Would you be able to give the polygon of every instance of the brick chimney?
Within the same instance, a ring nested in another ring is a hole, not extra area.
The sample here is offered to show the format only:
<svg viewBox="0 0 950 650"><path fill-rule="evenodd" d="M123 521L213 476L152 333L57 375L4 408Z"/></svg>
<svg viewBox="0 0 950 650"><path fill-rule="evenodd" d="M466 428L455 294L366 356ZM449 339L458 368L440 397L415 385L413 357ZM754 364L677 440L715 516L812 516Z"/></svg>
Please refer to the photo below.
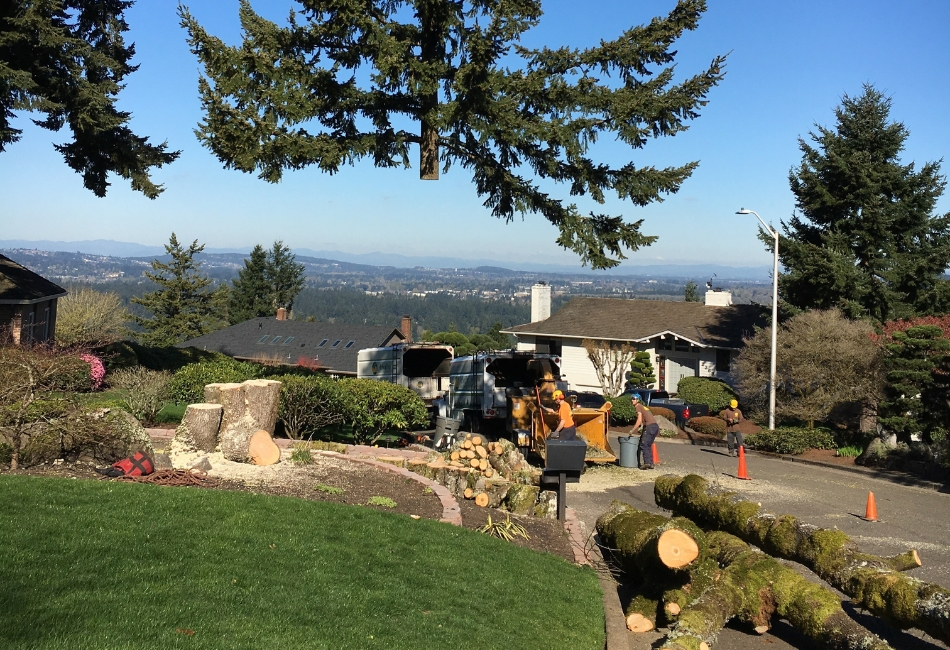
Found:
<svg viewBox="0 0 950 650"><path fill-rule="evenodd" d="M404 315L401 320L401 331L404 337L406 342L412 342L412 317L409 315Z"/></svg>
<svg viewBox="0 0 950 650"><path fill-rule="evenodd" d="M277 309L277 313L276 316L277 320L287 320L287 312L286 308L282 307L281 307Z"/></svg>

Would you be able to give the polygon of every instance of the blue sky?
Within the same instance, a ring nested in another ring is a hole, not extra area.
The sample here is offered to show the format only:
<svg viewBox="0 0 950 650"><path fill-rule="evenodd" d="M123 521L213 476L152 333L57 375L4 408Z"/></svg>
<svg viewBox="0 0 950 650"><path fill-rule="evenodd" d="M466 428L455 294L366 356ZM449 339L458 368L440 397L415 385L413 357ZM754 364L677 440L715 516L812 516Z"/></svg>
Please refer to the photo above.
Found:
<svg viewBox="0 0 950 650"><path fill-rule="evenodd" d="M797 137L806 137L815 123L833 126L833 111L844 93L856 95L868 81L893 98L892 117L911 131L902 160L919 164L949 156L950 143L948 71L950 67L950 3L943 0L890 2L867 0L773 2L711 0L699 28L678 41L677 69L681 77L701 71L715 55L729 52L726 76L688 132L652 142L638 152L606 140L597 145L597 156L615 163L664 166L700 160L699 168L677 194L644 209L610 198L604 207L580 199L579 208L644 220L642 232L660 237L657 243L632 254L624 265L719 263L735 266L769 266L772 257L756 239L756 218L733 214L744 205L776 224L792 215L794 204L786 176L800 160ZM83 189L80 176L69 170L51 145L67 137L33 127L24 113L14 123L25 132L22 140L0 155L0 239L59 240L111 239L158 246L174 231L185 241L196 239L212 248L247 247L280 239L292 247L360 253L375 252L580 265L577 257L554 244L558 231L539 215L529 215L506 226L483 207L465 170L454 168L438 182L420 182L417 170L375 170L368 161L329 177L312 167L288 174L275 186L248 174L227 170L194 138L193 131L201 116L197 90L198 64L188 48L172 2L141 0L126 14L140 69L130 77L119 106L133 113L132 130L183 151L179 161L153 174L167 191L152 202L117 178L103 200ZM675 0L603 1L548 0L542 22L524 41L527 46L590 46L672 9ZM186 5L209 31L234 45L240 40L236 0L190 0ZM253 7L268 18L283 21L293 4L288 0L252 0ZM946 195L937 206L940 212L950 211Z"/></svg>

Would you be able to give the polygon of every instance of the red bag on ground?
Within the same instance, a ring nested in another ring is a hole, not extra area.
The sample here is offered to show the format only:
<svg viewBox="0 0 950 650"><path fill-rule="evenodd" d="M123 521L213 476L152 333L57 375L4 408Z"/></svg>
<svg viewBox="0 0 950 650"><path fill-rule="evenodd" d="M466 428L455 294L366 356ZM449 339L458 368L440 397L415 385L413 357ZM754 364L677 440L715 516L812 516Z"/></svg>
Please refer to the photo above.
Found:
<svg viewBox="0 0 950 650"><path fill-rule="evenodd" d="M118 476L122 475L133 476L142 476L150 474L154 472L154 465L152 459L146 454L142 452L138 452L132 456L113 463L109 472L109 476Z"/></svg>

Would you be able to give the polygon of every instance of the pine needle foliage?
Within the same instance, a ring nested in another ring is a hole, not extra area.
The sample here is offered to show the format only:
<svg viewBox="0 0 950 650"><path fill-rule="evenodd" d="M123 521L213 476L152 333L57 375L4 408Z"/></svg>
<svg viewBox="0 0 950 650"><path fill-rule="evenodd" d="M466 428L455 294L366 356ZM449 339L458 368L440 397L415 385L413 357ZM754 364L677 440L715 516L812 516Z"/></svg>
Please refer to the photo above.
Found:
<svg viewBox="0 0 950 650"><path fill-rule="evenodd" d="M84 186L100 198L107 194L109 172L130 181L132 189L154 200L163 190L162 186L151 182L150 170L173 162L181 152L167 150L167 143L153 145L127 127L132 115L115 107L126 76L138 68L129 62L134 55L134 45L126 45L123 34L129 29L123 14L134 2L121 0L63 0L57 1L7 0L0 4L0 152L21 138L22 130L13 127L11 122L17 111L45 113L45 119L33 120L38 126L56 132L67 126L72 132L72 141L54 146L70 168L82 175Z"/></svg>
<svg viewBox="0 0 950 650"><path fill-rule="evenodd" d="M657 238L640 233L642 221L626 222L621 215L581 214L576 205L550 195L541 184L547 180L568 186L570 193L604 203L606 191L642 207L677 191L698 163L660 169L630 162L618 167L594 160L589 149L603 136L611 136L633 149L642 149L651 138L680 134L707 102L707 94L723 78L725 58L717 55L708 67L692 77L674 81L673 44L686 31L696 30L705 0L680 0L670 14L624 31L619 38L582 50L565 47L532 49L517 44L522 35L541 21L541 0L304 0L283 27L262 17L244 0L239 9L244 41L235 47L208 33L184 6L179 11L191 47L205 69L198 83L205 115L197 130L199 139L229 168L258 173L262 179L278 183L284 171L314 165L328 174L368 157L379 168L410 167L410 150L417 146L420 178L433 181L457 164L471 174L477 192L494 216L509 222L517 215L539 213L559 229L557 243L594 268L608 268ZM417 123L416 132L402 127Z"/></svg>

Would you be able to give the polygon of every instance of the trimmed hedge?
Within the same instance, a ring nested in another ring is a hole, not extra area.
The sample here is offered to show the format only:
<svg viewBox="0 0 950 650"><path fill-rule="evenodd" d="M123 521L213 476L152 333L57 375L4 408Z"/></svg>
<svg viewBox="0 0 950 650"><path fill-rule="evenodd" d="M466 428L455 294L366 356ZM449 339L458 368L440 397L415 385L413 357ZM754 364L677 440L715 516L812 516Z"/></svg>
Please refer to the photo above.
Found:
<svg viewBox="0 0 950 650"><path fill-rule="evenodd" d="M727 430L725 421L717 417L709 416L700 416L692 418L688 421L688 426L695 431L702 434L718 436L725 439Z"/></svg>
<svg viewBox="0 0 950 650"><path fill-rule="evenodd" d="M344 393L344 398L347 402L346 422L352 426L354 440L357 444L374 443L388 430L410 430L420 428L428 424L429 416L426 406L418 394L407 388L391 383L367 379L347 379L338 380Z"/></svg>
<svg viewBox="0 0 950 650"><path fill-rule="evenodd" d="M225 357L222 359L210 362L201 362L186 365L176 372L169 383L168 390L172 399L181 404L187 404L200 403L204 401L204 386L213 383L240 383L247 380L262 378L264 374L261 366L257 364L241 362Z"/></svg>
<svg viewBox="0 0 950 650"><path fill-rule="evenodd" d="M626 426L635 423L637 416L636 411L631 402L629 396L623 395L607 399L611 402L610 421L617 426Z"/></svg>
<svg viewBox="0 0 950 650"><path fill-rule="evenodd" d="M763 430L759 433L746 438L746 445L754 449L785 454L800 454L809 449L833 449L837 448L832 432L826 429L816 428L812 429L801 427L779 427L774 430Z"/></svg>
<svg viewBox="0 0 950 650"><path fill-rule="evenodd" d="M718 379L707 377L687 377L680 380L677 387L677 395L688 403L696 403L708 405L711 413L717 413L729 406L730 400L734 399L738 400L738 396L729 385Z"/></svg>

